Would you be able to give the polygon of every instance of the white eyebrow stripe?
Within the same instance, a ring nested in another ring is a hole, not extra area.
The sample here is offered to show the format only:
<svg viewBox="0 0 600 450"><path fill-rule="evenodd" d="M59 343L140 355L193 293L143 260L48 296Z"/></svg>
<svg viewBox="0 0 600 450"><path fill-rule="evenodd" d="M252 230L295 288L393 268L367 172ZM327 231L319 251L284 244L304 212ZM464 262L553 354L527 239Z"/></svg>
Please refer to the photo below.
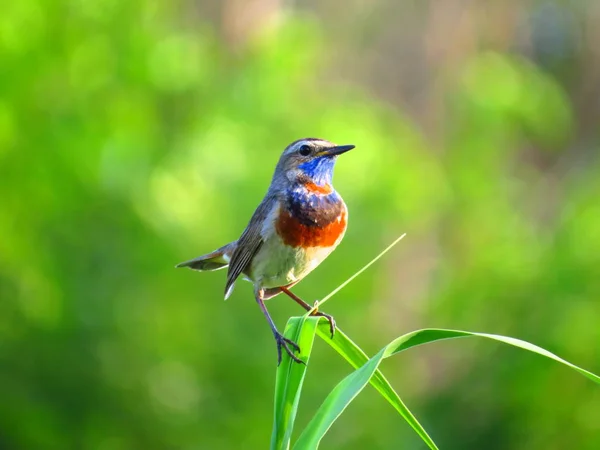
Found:
<svg viewBox="0 0 600 450"><path fill-rule="evenodd" d="M306 138L294 142L290 144L285 152L287 154L292 153L298 150L302 145L306 145L323 147L328 147L336 145L326 140L314 138Z"/></svg>

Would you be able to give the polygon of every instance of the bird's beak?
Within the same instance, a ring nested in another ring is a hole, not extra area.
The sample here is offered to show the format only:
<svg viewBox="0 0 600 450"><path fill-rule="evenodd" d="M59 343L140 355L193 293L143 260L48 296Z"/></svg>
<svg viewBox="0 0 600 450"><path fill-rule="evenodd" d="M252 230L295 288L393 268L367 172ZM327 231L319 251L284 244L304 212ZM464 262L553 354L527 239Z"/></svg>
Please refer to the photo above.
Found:
<svg viewBox="0 0 600 450"><path fill-rule="evenodd" d="M341 145L339 146L338 146L327 148L320 152L319 156L336 156L346 152L355 148L355 145Z"/></svg>

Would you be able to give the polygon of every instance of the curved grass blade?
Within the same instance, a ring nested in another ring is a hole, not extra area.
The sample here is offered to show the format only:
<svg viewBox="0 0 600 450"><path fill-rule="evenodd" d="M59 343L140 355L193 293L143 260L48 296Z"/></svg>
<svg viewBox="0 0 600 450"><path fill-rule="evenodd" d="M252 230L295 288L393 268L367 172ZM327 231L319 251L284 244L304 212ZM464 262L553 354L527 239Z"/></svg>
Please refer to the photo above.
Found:
<svg viewBox="0 0 600 450"><path fill-rule="evenodd" d="M515 338L493 334L444 329L422 329L407 334L393 341L386 348L390 348L391 353L387 354L386 357L390 356L413 347L437 341L451 339L466 337L481 337L497 341L541 355L558 362L576 371L600 385L600 377L593 373L577 366L563 359L551 352L534 344Z"/></svg>
<svg viewBox="0 0 600 450"><path fill-rule="evenodd" d="M398 412L421 438L432 450L438 450L438 448L433 440L404 403L388 381L378 368L368 382L398 411ZM317 334L356 369L364 365L369 359L365 352L357 345L344 333L338 328L333 339L331 339L327 323L323 322L317 329Z"/></svg>
<svg viewBox="0 0 600 450"><path fill-rule="evenodd" d="M397 353L413 347L436 341L473 336L487 338L501 342L536 353L561 363L575 370L600 385L600 377L567 361L548 351L536 345L514 338L491 334L471 332L457 330L435 329L423 329L399 337L383 348L364 365L341 381L328 396L311 421L302 433L294 447L295 450L317 449L322 438L348 405L360 392L373 376L382 360Z"/></svg>
<svg viewBox="0 0 600 450"><path fill-rule="evenodd" d="M284 351L282 361L277 370L276 375L274 409L274 423L271 440L271 450L285 450L289 448L291 436L307 366L293 361ZM313 345L316 328L320 317L303 317L293 317L288 320L284 333L285 337L294 340L299 346L301 350L299 357L308 364Z"/></svg>
<svg viewBox="0 0 600 450"><path fill-rule="evenodd" d="M294 447L294 450L310 450L317 449L321 440L335 421L341 414L353 399L358 395L369 381L377 369L380 363L385 356L385 348L379 352L365 364L342 380L331 392L300 436Z"/></svg>

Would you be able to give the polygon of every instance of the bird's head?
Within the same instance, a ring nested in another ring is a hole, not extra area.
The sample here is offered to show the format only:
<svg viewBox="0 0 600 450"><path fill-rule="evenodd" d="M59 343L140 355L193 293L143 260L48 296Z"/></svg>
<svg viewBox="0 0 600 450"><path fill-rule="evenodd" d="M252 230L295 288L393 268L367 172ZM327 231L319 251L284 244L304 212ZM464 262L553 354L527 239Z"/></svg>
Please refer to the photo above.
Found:
<svg viewBox="0 0 600 450"><path fill-rule="evenodd" d="M337 156L354 148L354 145L337 145L331 142L325 140L313 138L305 138L296 141L287 146L279 160L275 173L275 177L282 176L289 182L309 182L319 186L331 185L334 167Z"/></svg>

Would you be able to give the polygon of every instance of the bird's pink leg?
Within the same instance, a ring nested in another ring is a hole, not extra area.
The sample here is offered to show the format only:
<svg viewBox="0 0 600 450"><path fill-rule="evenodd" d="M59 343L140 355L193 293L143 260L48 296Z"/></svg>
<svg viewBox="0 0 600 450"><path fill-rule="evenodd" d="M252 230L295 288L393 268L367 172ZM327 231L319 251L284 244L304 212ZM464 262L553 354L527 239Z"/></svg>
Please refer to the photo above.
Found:
<svg viewBox="0 0 600 450"><path fill-rule="evenodd" d="M313 307L290 291L290 290L285 287L280 287L281 291L287 295L300 305L307 311L313 310ZM314 316L327 318L330 326L331 338L335 335L336 324L335 319L330 315L316 310L310 315Z"/></svg>

